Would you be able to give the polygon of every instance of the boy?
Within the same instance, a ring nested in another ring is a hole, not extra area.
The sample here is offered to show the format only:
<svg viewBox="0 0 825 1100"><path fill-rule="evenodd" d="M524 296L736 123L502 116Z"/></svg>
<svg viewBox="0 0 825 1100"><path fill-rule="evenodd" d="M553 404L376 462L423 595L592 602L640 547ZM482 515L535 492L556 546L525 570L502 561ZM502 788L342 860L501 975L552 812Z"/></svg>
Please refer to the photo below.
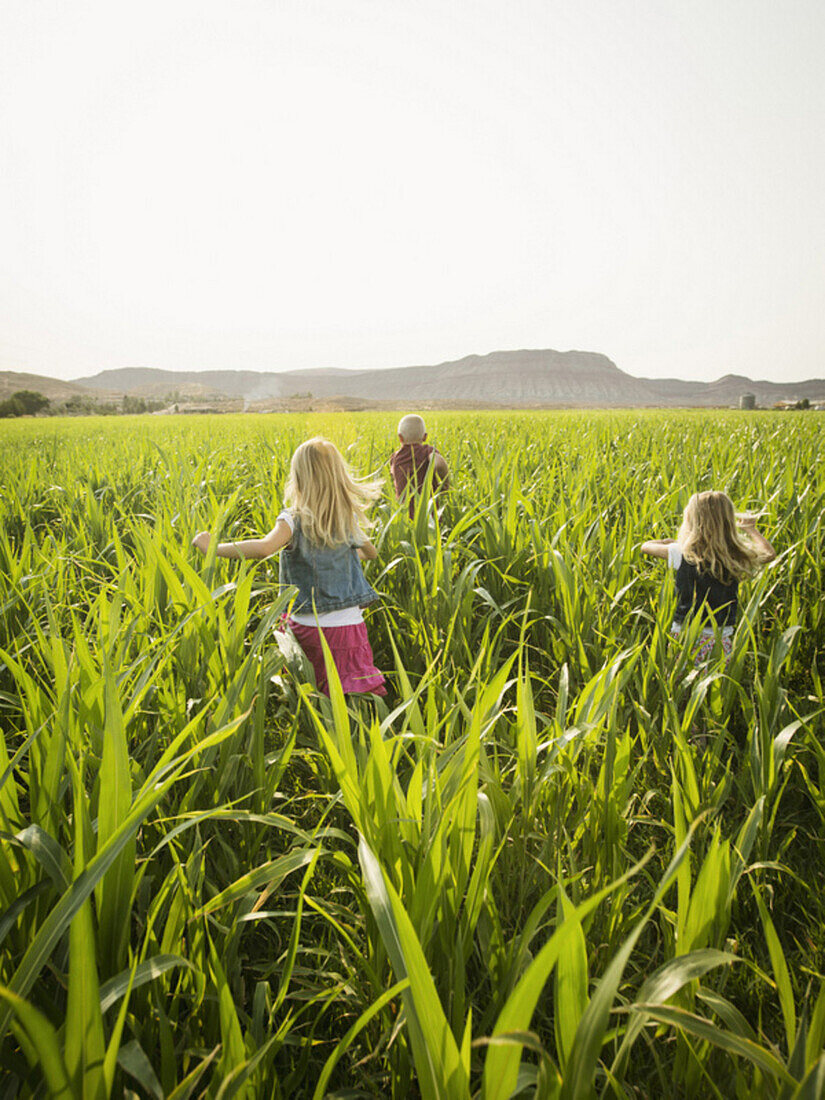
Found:
<svg viewBox="0 0 825 1100"><path fill-rule="evenodd" d="M390 459L390 468L397 498L401 499L409 485L416 495L425 484L430 465L433 469L433 488L436 493L449 488L449 471L446 461L434 446L426 443L427 433L423 418L414 414L403 416L398 425L398 438L401 444L398 450L393 453ZM410 515L414 515L415 507L414 495L410 502Z"/></svg>

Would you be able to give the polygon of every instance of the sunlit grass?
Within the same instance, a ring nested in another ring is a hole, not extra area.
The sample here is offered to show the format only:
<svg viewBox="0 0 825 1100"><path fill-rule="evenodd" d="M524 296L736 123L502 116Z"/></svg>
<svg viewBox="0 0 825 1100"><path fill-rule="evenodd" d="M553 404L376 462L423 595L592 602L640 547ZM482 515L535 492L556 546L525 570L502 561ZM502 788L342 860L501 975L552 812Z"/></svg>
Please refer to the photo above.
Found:
<svg viewBox="0 0 825 1100"><path fill-rule="evenodd" d="M823 421L814 413L432 413L429 434L452 464L454 490L436 513L421 506L412 522L388 493L375 512L379 561L367 567L384 600L368 614L372 644L392 693L377 703L318 697L278 625L288 597L277 592L277 563L204 562L188 545L203 527L231 537L268 531L277 512L292 449L311 433L328 434L362 475L386 472L397 417L381 414L16 422L0 425L3 526L0 536L0 1058L10 1095L118 1096L314 1096L349 1088L350 1095L446 1097L729 1096L819 1096L825 1083L823 667ZM732 663L698 669L667 633L674 597L662 565L639 559L643 539L673 534L689 494L710 487L727 491L741 508L761 508L780 557L745 589Z"/></svg>

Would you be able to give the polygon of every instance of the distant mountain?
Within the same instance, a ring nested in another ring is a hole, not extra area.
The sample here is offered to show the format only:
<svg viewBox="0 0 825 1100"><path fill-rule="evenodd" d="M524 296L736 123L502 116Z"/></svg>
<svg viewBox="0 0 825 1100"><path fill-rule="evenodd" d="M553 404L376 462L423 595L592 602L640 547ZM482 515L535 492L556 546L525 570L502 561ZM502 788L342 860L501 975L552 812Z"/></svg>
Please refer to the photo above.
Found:
<svg viewBox="0 0 825 1100"><path fill-rule="evenodd" d="M80 395L88 392L85 387L77 383L58 380L44 376L33 374L8 371L0 371L0 400L5 399L15 392L23 390L28 390L39 393L52 400L65 400L73 396Z"/></svg>
<svg viewBox="0 0 825 1100"><path fill-rule="evenodd" d="M309 393L316 399L343 397L366 399L379 403L470 403L496 405L654 405L660 402L646 386L622 371L605 356L592 352L563 351L501 351L483 356L474 355L438 365L358 371L320 369L272 373L241 371L174 372L149 369L108 370L92 377L77 379L78 384L94 389L146 396L174 393L194 397L243 397L247 402L286 398Z"/></svg>
<svg viewBox="0 0 825 1100"><path fill-rule="evenodd" d="M632 377L602 354L582 351L521 350L475 355L437 365L365 370L318 369L280 372L231 371L182 372L145 368L111 369L67 384L40 378L41 383L104 396L173 397L181 401L243 400L245 404L284 401L300 397L323 401L356 400L380 406L453 406L528 407L553 406L598 407L736 406L742 393L753 393L760 405L769 406L780 400L825 400L825 379L795 383L755 382L743 376L727 375L711 383ZM11 389L30 388L49 394L33 375L13 375L7 371L0 379L18 378Z"/></svg>
<svg viewBox="0 0 825 1100"><path fill-rule="evenodd" d="M147 397L162 396L176 392L188 397L242 397L257 386L261 379L280 376L250 371L232 371L181 372L150 368L122 368L105 370L93 376L74 380L87 390L98 390L116 394Z"/></svg>

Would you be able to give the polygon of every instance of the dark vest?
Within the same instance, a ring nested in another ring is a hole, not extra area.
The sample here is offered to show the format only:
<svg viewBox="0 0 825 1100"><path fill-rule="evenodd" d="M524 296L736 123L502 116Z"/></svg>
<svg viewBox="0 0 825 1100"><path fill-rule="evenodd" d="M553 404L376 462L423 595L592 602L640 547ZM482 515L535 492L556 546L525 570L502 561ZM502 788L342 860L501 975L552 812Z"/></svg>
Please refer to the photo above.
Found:
<svg viewBox="0 0 825 1100"><path fill-rule="evenodd" d="M690 614L701 607L713 618L718 627L735 626L738 607L738 581L725 585L707 573L700 573L697 567L683 559L675 574L675 581L678 597L678 602L674 621L682 624Z"/></svg>
<svg viewBox="0 0 825 1100"><path fill-rule="evenodd" d="M279 571L280 585L290 585L298 588L298 596L293 607L294 612L306 614L328 612L356 606L363 607L379 599L379 594L367 583L355 544L343 543L329 547L313 543L303 535L299 518L295 516L291 542L280 552Z"/></svg>

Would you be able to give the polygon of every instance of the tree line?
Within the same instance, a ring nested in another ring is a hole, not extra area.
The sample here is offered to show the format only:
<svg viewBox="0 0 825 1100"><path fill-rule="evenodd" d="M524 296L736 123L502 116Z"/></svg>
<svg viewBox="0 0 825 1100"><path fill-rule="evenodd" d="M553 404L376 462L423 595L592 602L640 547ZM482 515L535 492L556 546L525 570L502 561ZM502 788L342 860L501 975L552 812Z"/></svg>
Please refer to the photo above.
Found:
<svg viewBox="0 0 825 1100"><path fill-rule="evenodd" d="M48 415L103 415L136 414L151 412L163 407L165 401L125 395L119 404L111 402L99 403L91 396L83 395L74 395L62 402L54 403L38 391L20 390L0 402L0 418L11 418L44 413Z"/></svg>

